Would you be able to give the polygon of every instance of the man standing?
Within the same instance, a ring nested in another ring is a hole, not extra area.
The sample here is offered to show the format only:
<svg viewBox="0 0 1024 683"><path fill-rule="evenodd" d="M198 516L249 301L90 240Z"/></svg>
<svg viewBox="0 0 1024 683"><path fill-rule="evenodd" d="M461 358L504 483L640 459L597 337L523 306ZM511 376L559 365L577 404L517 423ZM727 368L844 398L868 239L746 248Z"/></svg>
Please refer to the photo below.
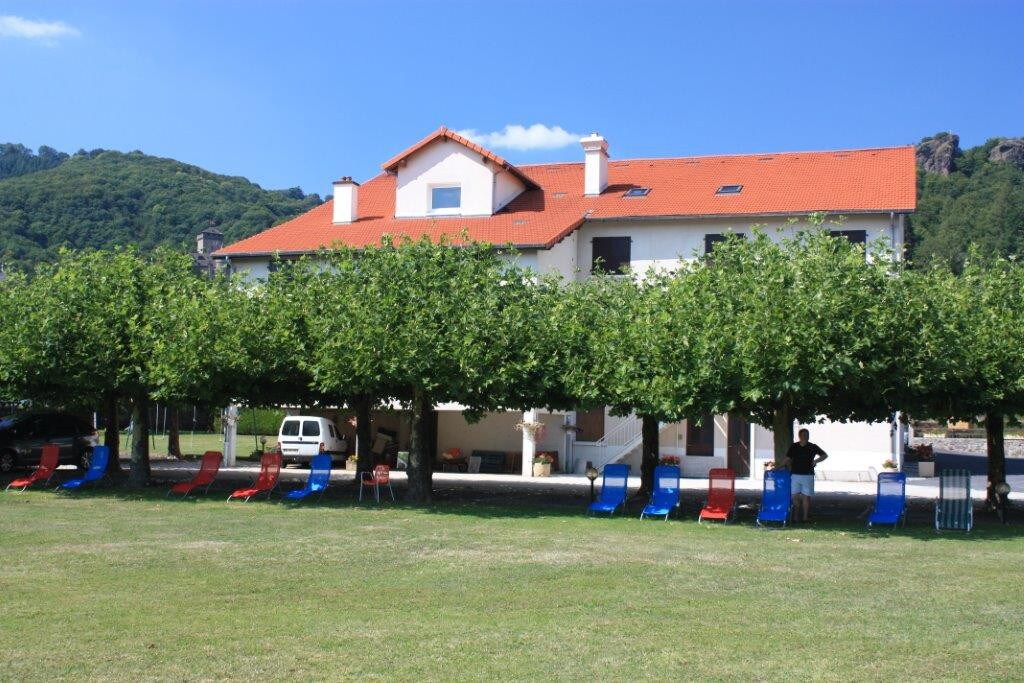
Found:
<svg viewBox="0 0 1024 683"><path fill-rule="evenodd" d="M798 431L798 441L790 446L782 463L782 467L787 467L791 469L792 492L795 499L796 517L795 521L809 522L809 518L811 497L814 492L814 466L828 458L827 454L816 444L809 442L809 432L805 427Z"/></svg>

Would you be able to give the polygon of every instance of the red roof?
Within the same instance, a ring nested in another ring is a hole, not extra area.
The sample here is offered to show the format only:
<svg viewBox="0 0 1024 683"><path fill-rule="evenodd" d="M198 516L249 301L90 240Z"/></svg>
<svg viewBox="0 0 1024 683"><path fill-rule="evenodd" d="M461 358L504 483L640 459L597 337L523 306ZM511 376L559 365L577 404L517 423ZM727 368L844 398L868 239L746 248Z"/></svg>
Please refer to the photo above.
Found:
<svg viewBox="0 0 1024 683"><path fill-rule="evenodd" d="M776 215L799 215L821 211L833 214L912 212L916 205L916 173L913 146L859 150L623 160L609 162L608 186L600 196L584 197L583 162L512 166L533 182L535 189L528 189L491 217L394 218L395 175L384 173L369 180L359 188L359 219L351 224L332 225L332 202L327 202L302 215L217 251L217 255L230 255L310 252L340 243L356 248L379 244L383 235L438 238L445 237L457 244L465 232L471 240L528 247L551 247L587 220L718 216L748 218ZM477 149L476 145L443 128L384 165L389 169L420 147L442 135ZM623 193L634 187L651 188L645 197L626 198ZM739 194L715 194L722 185L743 185ZM508 163L480 147L496 163Z"/></svg>

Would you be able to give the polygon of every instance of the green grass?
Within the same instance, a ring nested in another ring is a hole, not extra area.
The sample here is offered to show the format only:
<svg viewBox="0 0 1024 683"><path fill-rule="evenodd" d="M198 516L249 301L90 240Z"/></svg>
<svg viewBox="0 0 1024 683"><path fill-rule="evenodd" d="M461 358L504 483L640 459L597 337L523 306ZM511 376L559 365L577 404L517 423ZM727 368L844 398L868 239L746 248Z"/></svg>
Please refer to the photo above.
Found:
<svg viewBox="0 0 1024 683"><path fill-rule="evenodd" d="M180 446L184 455L200 455L208 450L223 451L223 437L221 433L192 433L184 430L180 435ZM259 447L258 437L250 435L237 435L237 457L243 457L248 455ZM156 434L150 436L151 452L152 457L162 457L167 455L167 434ZM120 438L120 445L122 457L128 457L130 450L130 435L122 434ZM267 449L272 448L277 442L277 434L267 436Z"/></svg>
<svg viewBox="0 0 1024 683"><path fill-rule="evenodd" d="M551 511L489 508L466 503L425 509L340 503L294 508L262 502L230 505L215 499L175 501L108 491L68 496L45 492L0 495L0 679L90 678L111 680L252 678L448 680L823 679L828 680L1021 679L1020 639L1024 617L1019 605L1024 537L1020 527L982 526L970 534L936 534L922 527L868 535L853 525L774 531L621 518L599 519Z"/></svg>

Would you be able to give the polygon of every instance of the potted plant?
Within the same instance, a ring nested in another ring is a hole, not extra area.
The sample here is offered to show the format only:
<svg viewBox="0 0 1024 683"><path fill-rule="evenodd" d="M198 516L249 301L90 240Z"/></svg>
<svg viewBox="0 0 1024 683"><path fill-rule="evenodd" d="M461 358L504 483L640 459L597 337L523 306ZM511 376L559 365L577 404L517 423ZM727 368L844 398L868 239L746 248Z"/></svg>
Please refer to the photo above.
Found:
<svg viewBox="0 0 1024 683"><path fill-rule="evenodd" d="M546 477L550 476L553 459L549 454L541 453L535 456L533 460L533 477Z"/></svg>
<svg viewBox="0 0 1024 683"><path fill-rule="evenodd" d="M515 429L524 433L530 441L537 443L543 440L546 434L546 427L545 423L538 421L523 421L515 424Z"/></svg>
<svg viewBox="0 0 1024 683"><path fill-rule="evenodd" d="M358 458L356 454L353 454L346 459L345 468L348 471L357 471L358 467Z"/></svg>
<svg viewBox="0 0 1024 683"><path fill-rule="evenodd" d="M660 457L659 461L659 465L675 466L678 467L681 461L678 456L669 455L665 455Z"/></svg>
<svg viewBox="0 0 1024 683"><path fill-rule="evenodd" d="M889 459L884 461L881 468L885 471L895 471L898 469L896 464L893 460Z"/></svg>
<svg viewBox="0 0 1024 683"><path fill-rule="evenodd" d="M935 473L934 450L932 444L918 444L911 449L915 458L918 462L918 472L920 477L934 477Z"/></svg>

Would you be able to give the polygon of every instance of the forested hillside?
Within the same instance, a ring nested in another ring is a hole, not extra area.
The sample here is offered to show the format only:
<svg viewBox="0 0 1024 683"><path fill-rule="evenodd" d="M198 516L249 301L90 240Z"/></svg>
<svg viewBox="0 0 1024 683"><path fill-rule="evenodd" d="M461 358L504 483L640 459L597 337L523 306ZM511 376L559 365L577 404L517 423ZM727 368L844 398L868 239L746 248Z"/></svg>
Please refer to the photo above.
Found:
<svg viewBox="0 0 1024 683"><path fill-rule="evenodd" d="M170 159L149 156L139 152L126 153L98 150L69 156L44 147L36 155L20 145L0 146L0 259L10 267L25 267L39 261L53 259L60 247L83 248L103 248L118 244L138 244L143 250L165 245L191 251L196 233L211 225L222 231L228 244L303 212L321 202L319 195L306 195L298 188L269 192L241 177L222 176Z"/></svg>
<svg viewBox="0 0 1024 683"><path fill-rule="evenodd" d="M920 142L917 152L919 201L916 214L911 218L912 237L911 256L918 264L938 260L961 264L971 244L975 244L983 253L1007 256L1024 254L1024 139L994 138L982 145L964 150L958 149L959 137L949 133L941 133Z"/></svg>

